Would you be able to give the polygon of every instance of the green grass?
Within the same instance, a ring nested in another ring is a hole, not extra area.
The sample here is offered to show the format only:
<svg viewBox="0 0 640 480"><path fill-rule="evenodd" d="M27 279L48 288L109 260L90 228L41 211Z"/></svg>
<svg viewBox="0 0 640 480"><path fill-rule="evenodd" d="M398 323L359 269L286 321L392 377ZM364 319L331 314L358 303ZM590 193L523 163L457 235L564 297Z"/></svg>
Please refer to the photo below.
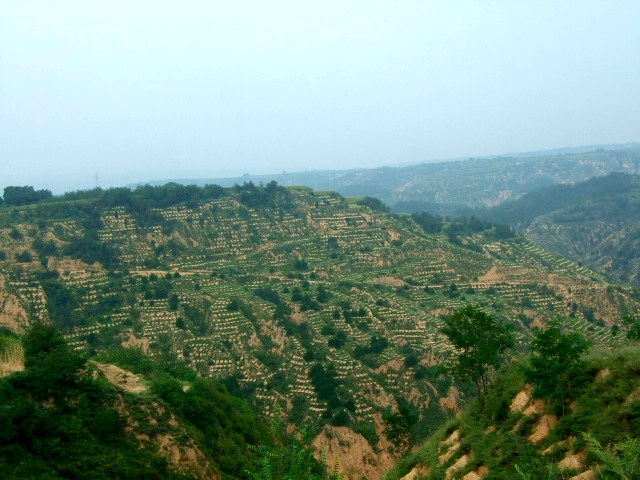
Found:
<svg viewBox="0 0 640 480"><path fill-rule="evenodd" d="M445 464L439 465L438 457L445 449L441 442L456 429L460 432L461 440L460 452L473 451L473 458L469 465L457 473L461 476L484 464L489 470L489 478L501 479L520 478L517 468L530 478L556 479L569 477L572 472L559 470L557 464L568 452L589 451L588 462L594 462L598 459L591 453L594 447L585 434L603 446L622 445L640 437L640 403L635 400L640 390L640 344L627 344L612 350L596 348L584 356L590 380L579 394L567 402L572 405L545 439L538 444L531 443L527 438L540 415L550 413L560 414L561 410L554 403L548 404L545 411L534 415L524 416L520 412L512 413L508 408L516 394L525 386L521 368L527 364L525 359L508 366L498 378L482 402L476 400L468 405L461 417L442 428L414 453L403 459L385 478L395 480L406 474L415 465L428 465L433 468L428 479L442 478L443 471L461 455L457 454ZM576 440L562 447L559 443L571 438ZM550 453L542 453L549 447Z"/></svg>

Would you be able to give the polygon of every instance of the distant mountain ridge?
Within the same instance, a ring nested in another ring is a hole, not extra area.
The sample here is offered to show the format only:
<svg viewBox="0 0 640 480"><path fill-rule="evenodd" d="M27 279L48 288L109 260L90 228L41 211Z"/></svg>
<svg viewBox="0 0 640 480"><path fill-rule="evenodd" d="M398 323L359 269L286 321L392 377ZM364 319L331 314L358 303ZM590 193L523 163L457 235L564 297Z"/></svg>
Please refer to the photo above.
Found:
<svg viewBox="0 0 640 480"><path fill-rule="evenodd" d="M347 196L371 196L381 199L396 212L416 212L421 211L454 216L467 213L475 208L496 206L509 199L517 199L523 195L554 184L571 184L614 172L637 173L640 169L640 148L636 142L630 144L587 147L571 147L542 152L528 152L503 156L430 163L399 167L382 167L373 169L335 170L322 170L264 175L247 175L232 178L194 179L179 179L178 183L203 185L212 183L227 186L252 182L256 184L267 183L273 180L284 186L305 185L314 189L334 191Z"/></svg>

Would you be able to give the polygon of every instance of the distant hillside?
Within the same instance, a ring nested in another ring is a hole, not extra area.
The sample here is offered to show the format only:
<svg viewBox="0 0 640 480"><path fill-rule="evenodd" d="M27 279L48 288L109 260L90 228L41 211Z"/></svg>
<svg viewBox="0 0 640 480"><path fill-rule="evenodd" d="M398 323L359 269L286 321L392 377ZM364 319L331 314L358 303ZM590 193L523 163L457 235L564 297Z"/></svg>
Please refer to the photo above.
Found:
<svg viewBox="0 0 640 480"><path fill-rule="evenodd" d="M389 480L482 479L574 479L637 479L640 474L640 373L638 362L640 347L635 343L611 350L594 349L582 357L577 367L581 375L572 379L572 391L560 399L559 392L568 385L558 384L545 395L538 394L534 385L525 382L523 371L531 366L527 359L508 366L481 402L474 402L457 418L451 421L421 447L403 459L397 467L384 477Z"/></svg>
<svg viewBox="0 0 640 480"><path fill-rule="evenodd" d="M636 289L609 285L597 273L541 248L505 228L469 218L450 223L429 216L388 214L380 203L370 199L346 199L336 193L281 187L274 182L261 186L249 183L230 188L177 185L77 192L47 199L28 189L15 191L21 200L0 206L0 324L19 330L40 318L57 324L72 347L104 363L116 363L135 348L168 366L176 375L184 369L222 381L230 392L242 397L267 419L280 407L291 425L311 424L316 451L327 450L330 464L339 456L342 468L351 475L376 479L395 462L385 430L398 410L412 415L411 444L423 440L473 396L473 389L440 375L438 367L452 355L452 346L440 331L444 316L470 301L510 324L516 334L517 349L527 345L533 328L561 315L570 326L600 345L618 345L626 328L620 321L623 314L639 311L640 295Z"/></svg>
<svg viewBox="0 0 640 480"><path fill-rule="evenodd" d="M607 275L616 281L640 284L640 175L612 174L607 176L590 180L571 186L553 186L528 194L516 201L507 202L491 210L485 215L494 221L509 223L525 234L532 242Z"/></svg>
<svg viewBox="0 0 640 480"><path fill-rule="evenodd" d="M305 185L317 190L331 190L347 196L372 196L382 200L397 212L413 212L426 211L437 214L455 216L468 213L471 209L498 205L509 199L517 199L526 194L547 186L558 184L571 184L615 172L636 173L640 167L640 148L635 144L614 147L585 149L579 148L545 152L536 152L491 158L483 158L431 163L402 167L389 167L343 171L316 171L267 175L247 175L238 178L181 180L180 183L196 183L200 185L211 183L230 186L251 181L257 184L274 180L284 186Z"/></svg>

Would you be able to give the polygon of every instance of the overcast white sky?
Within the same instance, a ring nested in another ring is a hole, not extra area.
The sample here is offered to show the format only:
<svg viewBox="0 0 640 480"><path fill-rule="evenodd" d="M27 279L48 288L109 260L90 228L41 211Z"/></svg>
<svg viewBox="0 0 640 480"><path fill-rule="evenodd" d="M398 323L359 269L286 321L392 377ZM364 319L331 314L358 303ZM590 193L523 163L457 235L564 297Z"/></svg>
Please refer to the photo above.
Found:
<svg viewBox="0 0 640 480"><path fill-rule="evenodd" d="M237 174L381 166L446 158L480 156L569 146L640 141L640 1L374 1L154 1L59 1L0 0L0 187L27 184L54 190L85 188L105 186L155 179L228 176Z"/></svg>

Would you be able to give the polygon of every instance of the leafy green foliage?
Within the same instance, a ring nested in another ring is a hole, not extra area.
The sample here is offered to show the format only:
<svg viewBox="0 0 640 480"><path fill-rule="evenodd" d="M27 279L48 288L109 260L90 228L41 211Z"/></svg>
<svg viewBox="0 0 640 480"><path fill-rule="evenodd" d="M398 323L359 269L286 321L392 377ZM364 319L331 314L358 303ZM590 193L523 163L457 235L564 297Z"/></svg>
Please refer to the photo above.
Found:
<svg viewBox="0 0 640 480"><path fill-rule="evenodd" d="M396 480L402 477L417 463L430 466L429 479L443 478L447 469L465 452L473 451L472 461L456 474L459 479L483 464L490 470L486 478L504 479L519 478L559 480L593 467L598 473L597 478L638 478L640 453L639 432L633 422L640 417L640 408L631 401L640 386L640 347L633 343L611 350L594 349L583 356L588 365L588 380L581 389L573 389L569 400L573 406L561 417L557 405L553 402L541 412L526 415L523 411L511 411L510 406L518 393L522 392L528 382L523 372L530 359L521 359L505 367L492 384L482 402L471 402L460 416L444 427L424 445L399 462L400 467L393 470L386 478ZM560 417L545 439L532 443L529 434L542 415L550 414ZM570 453L587 453L584 467L575 472L559 469L558 462ZM456 430L460 436L460 453L453 455L448 462L441 464L439 457L448 447L441 442ZM551 397L559 396L552 392Z"/></svg>
<svg viewBox="0 0 640 480"><path fill-rule="evenodd" d="M15 254L15 258L17 262L24 263L28 263L32 261L33 260L33 256L32 255L28 250L24 250Z"/></svg>
<svg viewBox="0 0 640 480"><path fill-rule="evenodd" d="M70 349L60 331L52 325L36 321L25 334L22 341L24 353L25 372L24 376L31 393L36 400L43 400L52 397L58 402L63 401L64 396L76 388L79 380L77 373L84 365L85 359Z"/></svg>
<svg viewBox="0 0 640 480"><path fill-rule="evenodd" d="M627 338L631 340L640 340L640 320L633 317L629 315L623 315L623 322L628 325L629 329L627 333Z"/></svg>
<svg viewBox="0 0 640 480"><path fill-rule="evenodd" d="M422 212L418 213L414 213L411 215L413 219L417 224L421 226L423 230L427 233L433 233L431 234L439 233L442 229L443 225L443 221L442 217L438 216L433 216L426 212Z"/></svg>
<svg viewBox="0 0 640 480"><path fill-rule="evenodd" d="M247 207L256 208L264 207L269 208L281 207L286 208L290 208L293 206L291 202L291 195L287 189L278 185L276 181L271 181L265 186L261 185L257 186L252 182L248 182L241 185L236 184L233 188L239 195L239 201Z"/></svg>
<svg viewBox="0 0 640 480"><path fill-rule="evenodd" d="M170 405L179 418L197 428L194 435L209 458L214 459L222 471L229 475L236 476L250 468L254 457L247 447L248 444L269 443L270 439L268 429L240 399L230 395L222 384L209 379L198 378L194 380L189 389L185 391L177 380L164 374L153 381L151 391Z"/></svg>
<svg viewBox="0 0 640 480"><path fill-rule="evenodd" d="M20 187L16 186L8 186L4 188L4 204L7 206L13 206L26 205L48 200L52 198L52 192L48 190L36 190L31 186L24 186Z"/></svg>
<svg viewBox="0 0 640 480"><path fill-rule="evenodd" d="M601 465L598 469L602 472L611 473L622 480L630 480L640 478L640 438L628 438L624 441L616 444L603 447L598 440L585 432L584 437L591 454L595 455Z"/></svg>
<svg viewBox="0 0 640 480"><path fill-rule="evenodd" d="M287 438L284 434L280 414L280 409L277 407L271 428L274 437L278 439L277 443L272 446L260 445L252 449L258 456L254 472L247 471L250 480L341 480L345 475L339 471L339 463L335 464L331 470L325 460L321 465L315 460L313 451L310 446L311 440L311 429L307 426L302 429L299 434L292 439Z"/></svg>
<svg viewBox="0 0 640 480"><path fill-rule="evenodd" d="M555 321L544 330L536 332L535 337L531 344L530 367L525 368L524 373L526 378L534 387L533 394L540 398L551 398L563 400L571 395L574 388L578 387L583 378L586 365L581 359L581 355L588 350L590 345L581 334L574 332L563 333L559 322Z"/></svg>
<svg viewBox="0 0 640 480"><path fill-rule="evenodd" d="M409 449L411 438L411 429L417 421L416 416L412 414L411 410L407 404L401 404L398 408L398 412L389 414L384 416L384 435L392 443L391 451L394 455L399 456L403 455Z"/></svg>
<svg viewBox="0 0 640 480"><path fill-rule="evenodd" d="M139 441L125 432L126 419L121 415L122 399L118 411L115 407L116 396L109 384L98 381L81 371L86 368L85 359L70 349L60 331L50 324L36 323L22 337L25 360L25 371L0 379L0 473L3 478L24 478L37 474L47 478L68 478L73 470L76 478L183 478L180 474L171 471L166 460L155 455L152 449L139 449ZM216 381L191 377L192 382L188 390L173 376L166 373L164 362L148 358L139 349L110 349L110 357L135 370L155 378L151 386L151 392L175 414L215 467L229 478L246 478L246 470L252 468L256 456L248 448L249 444L273 445L269 430L242 400L229 394L224 386ZM169 412L149 423L148 413L136 420L148 435L163 431ZM158 410L145 408L138 413Z"/></svg>
<svg viewBox="0 0 640 480"><path fill-rule="evenodd" d="M276 291L270 288L259 288L254 291L255 295L263 299L263 300L268 301L276 305L282 304L282 300L279 295Z"/></svg>
<svg viewBox="0 0 640 480"><path fill-rule="evenodd" d="M74 311L78 305L78 299L76 293L70 288L61 283L56 272L44 272L40 276L43 289L47 299L46 307L50 317L54 324L63 331L67 331L76 324L76 316Z"/></svg>
<svg viewBox="0 0 640 480"><path fill-rule="evenodd" d="M366 196L361 199L358 202L359 205L365 206L375 211L383 212L387 213L390 210L388 206L383 203L380 199L368 196Z"/></svg>
<svg viewBox="0 0 640 480"><path fill-rule="evenodd" d="M449 316L445 317L445 325L441 330L458 351L455 363L450 369L455 378L461 381L470 381L474 382L480 395L486 392L492 371L499 367L502 361L502 354L514 345L513 335L505 325L493 319L493 317L476 307L469 304Z"/></svg>

